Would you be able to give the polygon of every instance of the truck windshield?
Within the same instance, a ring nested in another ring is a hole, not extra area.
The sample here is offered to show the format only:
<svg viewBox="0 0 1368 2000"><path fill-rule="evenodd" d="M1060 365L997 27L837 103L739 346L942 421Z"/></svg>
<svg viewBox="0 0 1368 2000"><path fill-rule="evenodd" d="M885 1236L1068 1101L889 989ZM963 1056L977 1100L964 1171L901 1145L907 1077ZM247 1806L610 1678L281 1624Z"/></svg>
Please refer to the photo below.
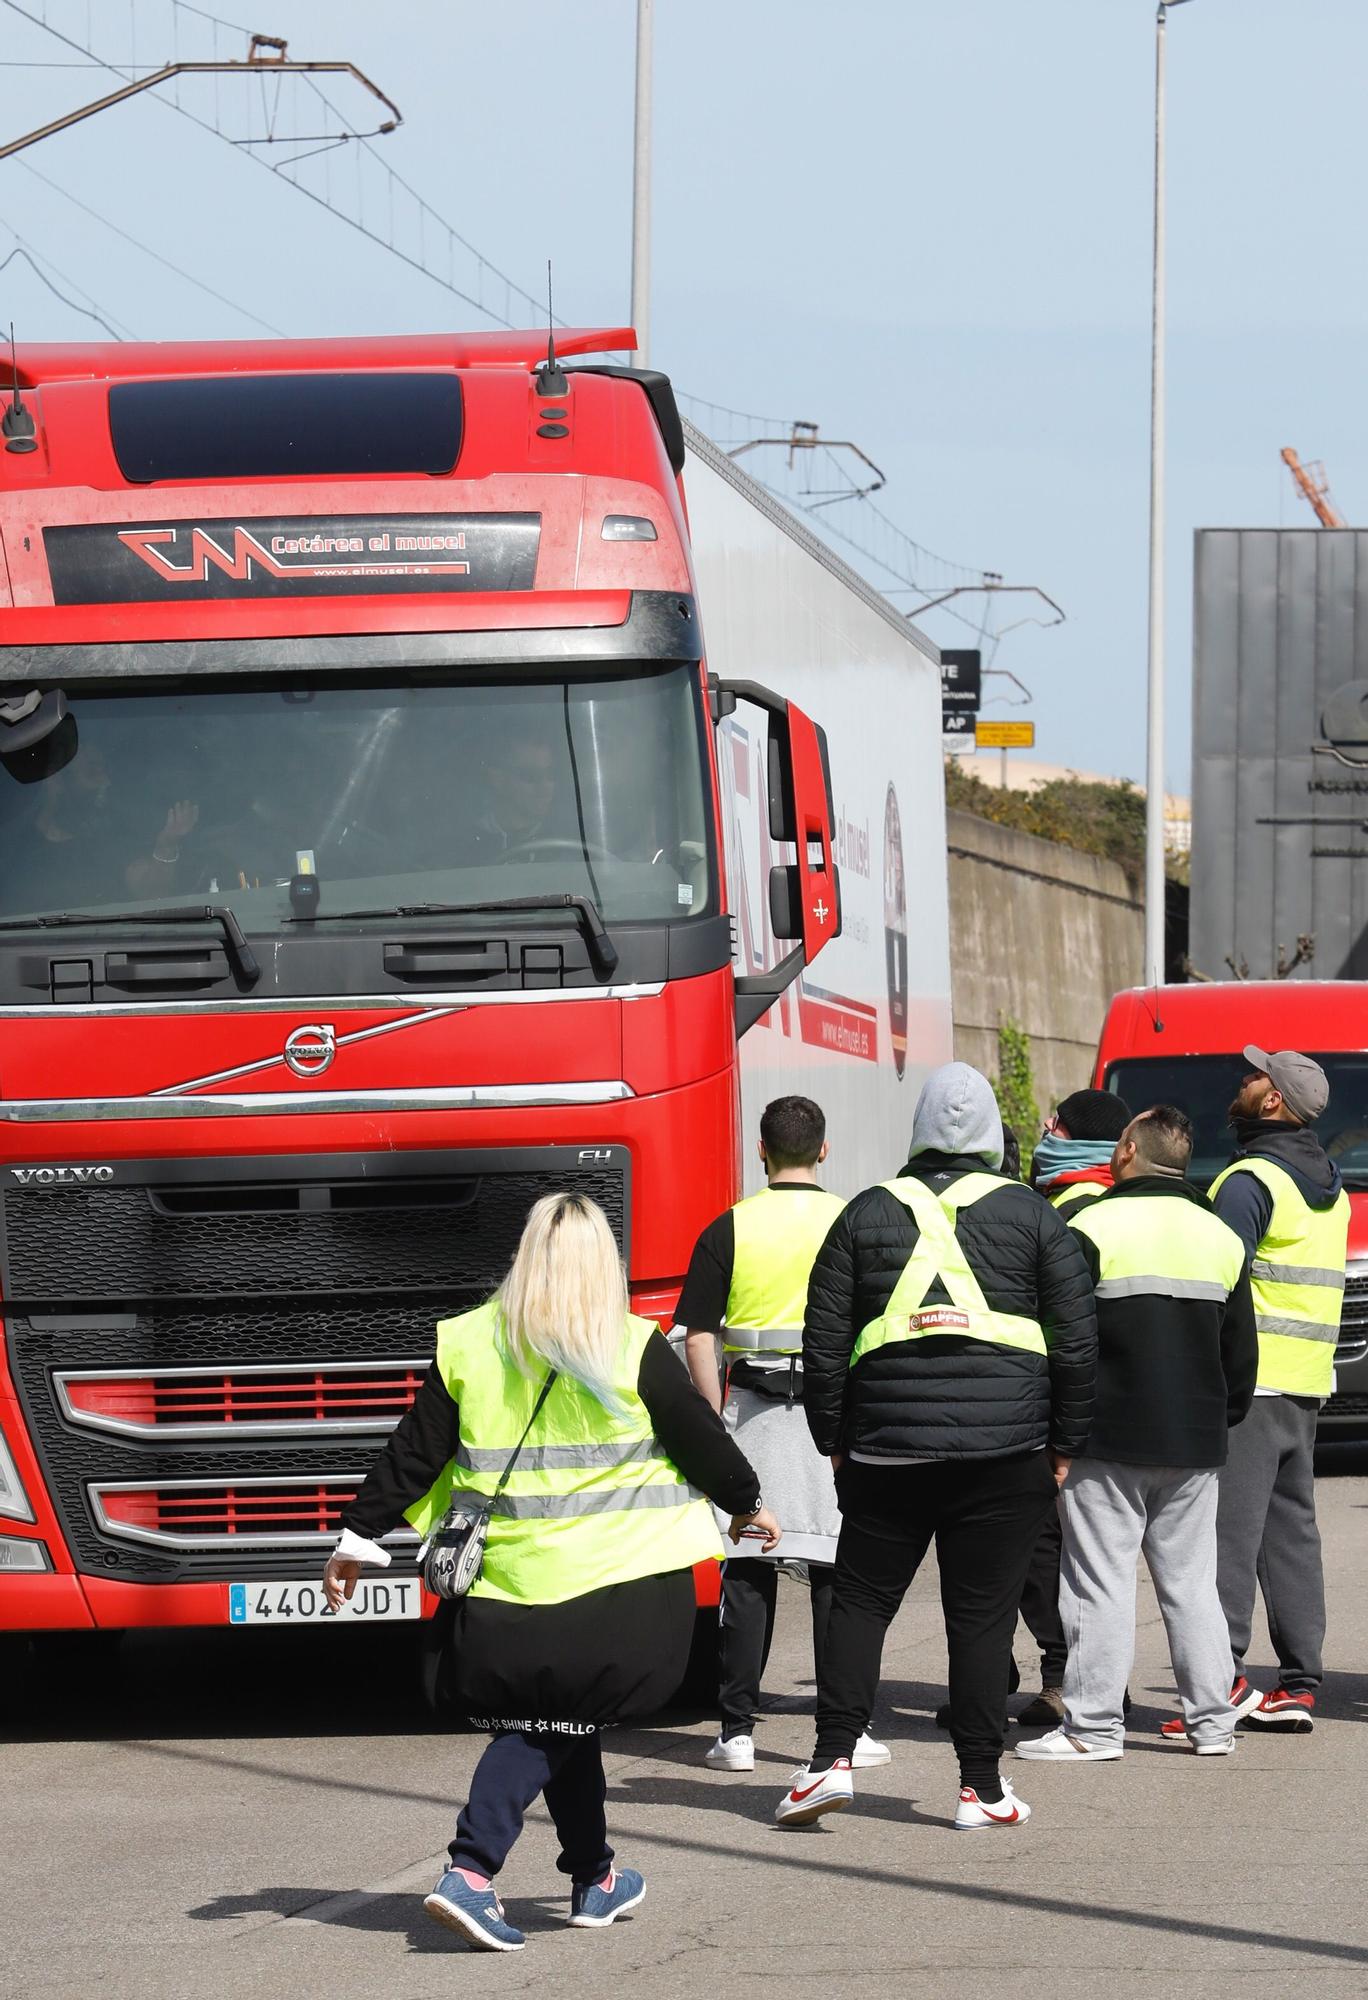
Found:
<svg viewBox="0 0 1368 2000"><path fill-rule="evenodd" d="M40 745L0 760L0 917L167 906L201 898L231 907L246 930L289 932L291 878L311 874L319 883L318 915L375 905L490 902L567 893L590 898L607 923L691 920L709 912L713 874L707 828L703 715L695 668L668 664L601 679L533 674L517 679L480 677L399 687L299 680L247 685L218 682L69 695L70 719Z"/></svg>
<svg viewBox="0 0 1368 2000"><path fill-rule="evenodd" d="M1205 1187L1234 1155L1234 1137L1228 1122L1228 1108L1249 1068L1239 1054L1114 1062L1107 1071L1107 1088L1119 1094L1135 1113L1159 1103L1171 1103L1184 1110L1196 1126L1190 1178ZM1330 1091L1328 1107L1314 1130L1351 1191L1368 1190L1368 1053L1312 1052L1327 1074Z"/></svg>

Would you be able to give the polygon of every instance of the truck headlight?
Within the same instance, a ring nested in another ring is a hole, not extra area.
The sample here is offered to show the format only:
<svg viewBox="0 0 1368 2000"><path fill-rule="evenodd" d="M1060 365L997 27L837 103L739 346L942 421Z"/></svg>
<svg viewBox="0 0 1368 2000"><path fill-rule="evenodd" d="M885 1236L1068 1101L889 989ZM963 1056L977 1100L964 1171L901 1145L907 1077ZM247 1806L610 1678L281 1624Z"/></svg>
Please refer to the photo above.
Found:
<svg viewBox="0 0 1368 2000"><path fill-rule="evenodd" d="M51 1567L45 1545L38 1541L9 1537L0 1537L0 1574L47 1572Z"/></svg>
<svg viewBox="0 0 1368 2000"><path fill-rule="evenodd" d="M0 1516L32 1523L36 1518L20 1481L17 1467L0 1431Z"/></svg>

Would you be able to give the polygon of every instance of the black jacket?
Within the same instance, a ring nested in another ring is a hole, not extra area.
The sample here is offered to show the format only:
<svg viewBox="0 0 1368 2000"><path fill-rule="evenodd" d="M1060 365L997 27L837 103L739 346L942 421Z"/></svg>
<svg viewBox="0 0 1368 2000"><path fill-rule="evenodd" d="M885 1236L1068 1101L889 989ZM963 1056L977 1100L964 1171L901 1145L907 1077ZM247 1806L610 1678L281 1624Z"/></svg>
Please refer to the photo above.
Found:
<svg viewBox="0 0 1368 2000"><path fill-rule="evenodd" d="M1083 1457L1139 1464L1213 1469L1226 1462L1229 1428L1243 1420L1252 1404L1258 1369L1258 1338L1247 1265L1226 1301L1172 1298L1150 1293L1097 1300L1099 1344L1096 1407ZM1166 1175L1127 1179L1088 1207L1096 1212L1117 1202L1184 1202L1213 1207L1195 1187ZM1094 1284L1099 1276L1099 1248L1086 1232L1086 1214L1075 1232ZM1162 1217L1145 1217L1162 1229Z"/></svg>
<svg viewBox="0 0 1368 2000"><path fill-rule="evenodd" d="M1007 1182L957 1215L956 1236L991 1308L1039 1320L1044 1330L1047 1357L948 1334L888 1344L849 1364L862 1327L883 1313L919 1238L910 1212L886 1188L870 1188L855 1198L834 1225L811 1273L803 1346L805 1410L815 1443L822 1453L853 1452L864 1458L992 1458L1051 1446L1068 1455L1083 1445L1091 1421L1096 1359L1096 1321L1091 1285L1078 1243L1047 1202L1024 1184ZM903 1169L939 1193L966 1173L985 1171L981 1159L926 1153Z"/></svg>
<svg viewBox="0 0 1368 2000"><path fill-rule="evenodd" d="M1339 1170L1326 1154L1316 1134L1308 1128L1267 1120L1236 1120L1237 1159L1265 1158L1287 1171L1310 1207L1319 1210L1334 1206L1343 1186ZM1269 1189L1252 1173L1233 1174L1213 1196L1216 1212L1244 1241L1247 1261L1254 1256L1271 1220L1274 1200Z"/></svg>

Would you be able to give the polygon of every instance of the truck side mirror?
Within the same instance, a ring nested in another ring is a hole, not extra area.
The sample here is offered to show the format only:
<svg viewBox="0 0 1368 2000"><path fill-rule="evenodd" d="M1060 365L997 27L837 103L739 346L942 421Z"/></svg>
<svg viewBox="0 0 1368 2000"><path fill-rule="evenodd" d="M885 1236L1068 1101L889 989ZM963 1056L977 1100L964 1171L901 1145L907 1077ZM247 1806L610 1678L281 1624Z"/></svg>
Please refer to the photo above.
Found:
<svg viewBox="0 0 1368 2000"><path fill-rule="evenodd" d="M770 838L795 845L795 861L772 867L768 890L772 929L777 938L795 941L796 947L767 973L740 976L735 980L739 1033L755 1023L822 948L840 934L840 886L832 849L834 817L825 733L797 706L756 683L740 681L716 684L722 713L730 713L726 701L745 700L764 710L770 719L766 771Z"/></svg>

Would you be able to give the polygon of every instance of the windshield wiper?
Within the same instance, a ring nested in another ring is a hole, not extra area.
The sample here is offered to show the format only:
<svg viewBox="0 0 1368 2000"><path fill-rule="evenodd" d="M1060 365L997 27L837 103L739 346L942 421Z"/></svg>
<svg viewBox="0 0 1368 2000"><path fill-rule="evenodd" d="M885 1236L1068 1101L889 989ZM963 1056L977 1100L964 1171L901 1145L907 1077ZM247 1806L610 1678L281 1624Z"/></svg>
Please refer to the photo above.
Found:
<svg viewBox="0 0 1368 2000"><path fill-rule="evenodd" d="M377 920L399 917L478 915L522 911L571 910L579 918L596 965L605 973L614 972L619 962L619 955L609 936L596 903L588 897L567 894L462 903L429 902L342 911L320 911L308 916L291 916L284 921L314 923L322 921Z"/></svg>
<svg viewBox="0 0 1368 2000"><path fill-rule="evenodd" d="M198 922L214 922L222 927L227 954L242 984L253 985L260 979L260 966L233 911L224 905L201 905L160 909L95 913L61 912L0 921L0 930L12 931L69 927L95 927L105 924L186 924Z"/></svg>

